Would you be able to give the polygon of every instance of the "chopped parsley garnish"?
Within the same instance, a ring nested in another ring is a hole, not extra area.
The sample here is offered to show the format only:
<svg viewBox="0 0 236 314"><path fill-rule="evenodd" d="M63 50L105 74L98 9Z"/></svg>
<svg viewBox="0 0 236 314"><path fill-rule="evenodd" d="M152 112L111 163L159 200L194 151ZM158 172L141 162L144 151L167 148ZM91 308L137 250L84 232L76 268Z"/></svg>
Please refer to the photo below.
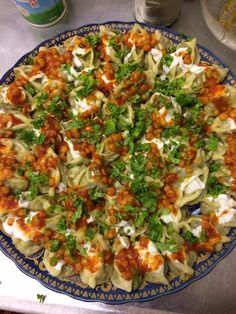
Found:
<svg viewBox="0 0 236 314"><path fill-rule="evenodd" d="M76 250L76 238L71 234L70 233L67 237L67 241L65 245L65 246L68 251L70 255L73 255L75 250Z"/></svg>
<svg viewBox="0 0 236 314"><path fill-rule="evenodd" d="M54 96L51 100L48 107L47 106L47 111L52 114L56 116L61 116L63 115L63 111L66 107L66 102L61 100L59 95L56 96Z"/></svg>
<svg viewBox="0 0 236 314"><path fill-rule="evenodd" d="M47 92L41 92L40 94L35 96L35 98L37 106L41 106L42 105L47 101L49 96Z"/></svg>
<svg viewBox="0 0 236 314"><path fill-rule="evenodd" d="M170 67L174 59L173 56L172 56L168 54L166 54L161 60L162 64L167 65L165 66Z"/></svg>
<svg viewBox="0 0 236 314"><path fill-rule="evenodd" d="M205 146L205 142L204 139L200 139L196 142L195 142L194 146L198 149Z"/></svg>
<svg viewBox="0 0 236 314"><path fill-rule="evenodd" d="M95 229L88 227L90 228L87 228L85 232L86 240L89 241L90 241L95 237L96 231Z"/></svg>
<svg viewBox="0 0 236 314"><path fill-rule="evenodd" d="M37 298L40 303L44 303L45 299L46 299L46 295L41 294L37 294Z"/></svg>
<svg viewBox="0 0 236 314"><path fill-rule="evenodd" d="M99 190L96 188L95 188L91 190L90 189L89 194L90 196L93 201L96 201L104 197L105 193L103 191Z"/></svg>
<svg viewBox="0 0 236 314"><path fill-rule="evenodd" d="M57 225L57 231L60 233L65 233L66 229L67 229L66 222L65 218L64 217L60 218L60 219Z"/></svg>
<svg viewBox="0 0 236 314"><path fill-rule="evenodd" d="M200 106L199 101L196 97L192 97L191 95L187 95L182 93L178 95L177 94L176 100L181 107L193 107L193 105L195 109L195 110L199 109L201 105ZM197 104L197 107L195 107L196 106Z"/></svg>
<svg viewBox="0 0 236 314"><path fill-rule="evenodd" d="M168 240L165 243L159 242L156 243L156 246L158 250L163 251L177 252L179 249L179 247L174 238L172 238Z"/></svg>
<svg viewBox="0 0 236 314"><path fill-rule="evenodd" d="M190 231L186 230L183 234L184 235L182 235L185 240L190 243L198 242L202 242L206 241L206 236L204 232L201 232L200 236L198 237L194 236Z"/></svg>
<svg viewBox="0 0 236 314"><path fill-rule="evenodd" d="M54 239L51 244L50 251L53 252L57 252L59 250L60 246L60 241L56 239Z"/></svg>
<svg viewBox="0 0 236 314"><path fill-rule="evenodd" d="M135 221L135 226L138 228L144 225L145 221L145 220L148 216L148 211L144 211L139 213L138 214Z"/></svg>
<svg viewBox="0 0 236 314"><path fill-rule="evenodd" d="M147 232L150 239L151 240L155 242L155 243L160 241L161 238L164 230L163 228L163 224L162 223L157 215L155 215L150 218L148 227Z"/></svg>
<svg viewBox="0 0 236 314"><path fill-rule="evenodd" d="M227 188L224 184L219 182L216 176L210 176L207 182L208 194L214 196L212 197L216 197L220 194L224 194L226 192Z"/></svg>
<svg viewBox="0 0 236 314"><path fill-rule="evenodd" d="M159 92L165 94L163 95L171 96L175 96L175 97L181 94L182 94L182 88L181 88L185 81L185 78L180 78L178 79L172 80L171 82L167 81L156 81L155 84L155 89Z"/></svg>
<svg viewBox="0 0 236 314"><path fill-rule="evenodd" d="M78 219L80 219L82 215L83 208L83 204L84 204L82 200L79 198L78 198L74 201L73 206L73 207L77 208L76 209L72 216L72 219L71 219L73 223L76 223Z"/></svg>
<svg viewBox="0 0 236 314"><path fill-rule="evenodd" d="M71 121L66 125L65 130L70 131L68 130L77 129L82 129L84 126L84 122L79 118L77 118Z"/></svg>
<svg viewBox="0 0 236 314"><path fill-rule="evenodd" d="M133 62L131 63L126 63L120 64L117 71L116 72L116 79L119 83L120 82L125 79L127 79L131 76L132 72L133 72L138 69L138 62Z"/></svg>
<svg viewBox="0 0 236 314"><path fill-rule="evenodd" d="M120 180L123 180L125 178L124 173L124 172L126 168L126 164L125 162L121 160L116 160L118 161L114 161L112 164L111 176L112 178L116 178Z"/></svg>
<svg viewBox="0 0 236 314"><path fill-rule="evenodd" d="M124 207L125 211L130 212L134 212L135 213L139 211L139 209L140 208L129 205L125 205Z"/></svg>
<svg viewBox="0 0 236 314"><path fill-rule="evenodd" d="M212 134L209 139L208 143L206 145L206 149L210 151L216 151L217 149L219 140L217 136L213 134Z"/></svg>
<svg viewBox="0 0 236 314"><path fill-rule="evenodd" d="M38 137L34 131L20 130L16 133L18 133L20 139L28 145L30 145L34 144L39 145L43 144L46 138L45 135L41 134Z"/></svg>
<svg viewBox="0 0 236 314"><path fill-rule="evenodd" d="M105 135L109 135L116 132L116 122L112 119L108 119L106 123L105 130Z"/></svg>
<svg viewBox="0 0 236 314"><path fill-rule="evenodd" d="M46 210L47 214L57 213L61 213L66 210L60 205L56 204L53 204L49 206Z"/></svg>
<svg viewBox="0 0 236 314"><path fill-rule="evenodd" d="M210 164L209 169L209 171L212 172L217 172L220 168L221 166L219 162L215 161L214 161Z"/></svg>
<svg viewBox="0 0 236 314"><path fill-rule="evenodd" d="M40 174L36 172L32 171L32 169L28 167L26 172L25 173L26 178L28 178L30 183L29 183L27 199L31 200L35 198L38 195L39 191L39 186L40 186L47 183L48 181L48 176L45 174Z"/></svg>
<svg viewBox="0 0 236 314"><path fill-rule="evenodd" d="M76 249L79 251L80 255L86 257L87 255L87 251L84 247L77 243L76 245Z"/></svg>
<svg viewBox="0 0 236 314"><path fill-rule="evenodd" d="M81 81L82 85L76 92L76 97L77 99L86 97L91 93L92 93L97 83L98 82L94 79L92 74L88 74L84 75L80 75L78 78L79 81Z"/></svg>
<svg viewBox="0 0 236 314"><path fill-rule="evenodd" d="M173 145L173 146L169 154L168 153L168 158L171 162L175 164L179 164L179 163L181 159L180 145L177 143L173 141L171 142Z"/></svg>
<svg viewBox="0 0 236 314"><path fill-rule="evenodd" d="M33 86L29 83L24 86L24 87L27 92L32 96L35 96L36 92Z"/></svg>
<svg viewBox="0 0 236 314"><path fill-rule="evenodd" d="M103 132L103 130L101 126L98 124L94 123L90 126L92 127L92 131L91 132L87 132L86 130L81 131L81 135L79 140L80 142L84 142L84 141L91 144L95 144L100 143Z"/></svg>
<svg viewBox="0 0 236 314"><path fill-rule="evenodd" d="M55 266L57 263L59 259L58 256L55 255L51 257L49 261L49 263L51 266Z"/></svg>
<svg viewBox="0 0 236 314"><path fill-rule="evenodd" d="M164 138L168 138L173 137L179 134L180 132L180 126L176 125L176 126L166 128L161 134L162 137Z"/></svg>
<svg viewBox="0 0 236 314"><path fill-rule="evenodd" d="M41 111L33 121L32 120L32 125L33 125L35 129L39 129L43 126L45 122L46 116L45 112Z"/></svg>
<svg viewBox="0 0 236 314"><path fill-rule="evenodd" d="M100 44L100 34L95 34L93 35L87 35L86 38L90 45L94 48L98 45L99 42Z"/></svg>

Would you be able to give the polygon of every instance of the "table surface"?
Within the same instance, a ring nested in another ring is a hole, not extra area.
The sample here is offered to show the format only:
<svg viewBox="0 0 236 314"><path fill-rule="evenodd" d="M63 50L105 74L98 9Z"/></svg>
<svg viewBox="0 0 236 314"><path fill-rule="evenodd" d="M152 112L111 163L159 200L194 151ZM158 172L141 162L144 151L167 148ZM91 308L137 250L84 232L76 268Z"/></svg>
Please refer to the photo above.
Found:
<svg viewBox="0 0 236 314"><path fill-rule="evenodd" d="M236 309L236 300L235 296L236 282L236 274L233 264L236 258L236 249L228 257L219 264L216 267L211 273L199 281L192 284L188 287L174 295L162 297L154 301L113 306L106 305L99 303L71 302L73 306L53 304L53 313L90 313L151 313L208 313L235 313ZM35 28L29 25L22 19L12 1L6 0L1 0L0 19L0 58L1 62L0 69L0 77L24 54L44 40L54 36L58 33L90 23L103 22L111 20L129 21L133 20L132 8L130 0L85 0L68 0L68 8L67 12L61 21L57 24L49 28ZM203 19L201 12L200 1L196 0L185 0L180 17L177 21L171 28L175 30L196 37L199 43L215 53L232 71L236 73L236 63L235 61L236 53L223 46L211 33L208 29ZM0 308L24 312L37 313L52 313L52 305L47 303L42 305L36 302L24 300L24 294L17 298L6 295L4 291L0 291ZM14 277L10 277L8 285L15 285ZM56 296L55 300L63 298L62 296L54 293ZM63 296L68 299L67 304L71 304L69 297ZM5 264L9 262L2 256ZM5 267L1 265L2 271ZM11 267L16 267L12 263Z"/></svg>

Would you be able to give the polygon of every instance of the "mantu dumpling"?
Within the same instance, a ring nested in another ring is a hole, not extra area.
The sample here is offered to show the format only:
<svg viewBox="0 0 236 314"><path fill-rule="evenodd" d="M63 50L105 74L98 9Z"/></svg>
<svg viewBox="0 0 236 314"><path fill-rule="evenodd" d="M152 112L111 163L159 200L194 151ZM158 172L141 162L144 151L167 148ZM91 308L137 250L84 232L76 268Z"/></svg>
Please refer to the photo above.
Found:
<svg viewBox="0 0 236 314"><path fill-rule="evenodd" d="M161 254L157 251L156 245L152 241L145 237L142 237L135 243L134 248L137 250L139 254L139 259L141 266L141 268L144 273L144 279L150 282L157 283L168 284L168 280L165 278L164 273L164 259Z"/></svg>
<svg viewBox="0 0 236 314"><path fill-rule="evenodd" d="M104 254L110 250L107 240L105 240L101 234L96 234L94 238L89 242L86 243L82 246L85 248L86 252L85 256L83 256L82 265L83 263L83 268L80 273L80 277L82 282L89 285L91 288L95 288L99 284L103 284L101 283L107 282L110 277L112 270L112 266L105 263Z"/></svg>
<svg viewBox="0 0 236 314"><path fill-rule="evenodd" d="M24 218L19 217L11 215L4 219L2 223L2 227L5 232L12 237L13 244L15 245L18 250L26 256L30 256L38 251L42 248L42 244L38 244L37 238L40 237L41 233L40 227L36 227L32 225L32 220L36 218L36 219L40 219L40 212L31 212Z"/></svg>
<svg viewBox="0 0 236 314"><path fill-rule="evenodd" d="M195 169L193 172L191 177L188 177L183 180L177 190L178 196L176 203L176 207L181 207L186 204L198 198L199 196L205 188L208 176L209 171L207 166L205 166L201 169Z"/></svg>
<svg viewBox="0 0 236 314"><path fill-rule="evenodd" d="M211 212L215 214L216 218L218 224L231 227L236 227L236 202L233 198L228 195L224 194L220 194L215 198L211 196L206 197L201 204L201 210L203 214L207 214L211 213Z"/></svg>

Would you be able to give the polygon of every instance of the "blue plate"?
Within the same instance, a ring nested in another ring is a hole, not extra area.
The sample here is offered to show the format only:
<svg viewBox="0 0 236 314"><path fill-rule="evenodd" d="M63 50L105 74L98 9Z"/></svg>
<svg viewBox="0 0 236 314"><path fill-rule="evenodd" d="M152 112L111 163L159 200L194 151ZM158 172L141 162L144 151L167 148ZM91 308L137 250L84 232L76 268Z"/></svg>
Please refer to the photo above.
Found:
<svg viewBox="0 0 236 314"><path fill-rule="evenodd" d="M189 285L191 283L205 276L224 258L231 252L236 245L236 228L231 228L229 235L231 241L223 245L222 251L209 254L205 254L200 256L197 263L194 267L195 273L193 277L185 281L180 280L178 277L170 281L170 284L167 286L159 284L143 283L139 289L129 293L114 287L110 282L96 287L96 289L91 289L86 285L79 281L75 282L59 279L51 276L46 270L42 262L42 251L29 258L27 258L16 249L12 243L11 239L2 231L0 231L0 248L4 254L10 258L23 273L37 280L46 287L56 292L62 293L79 300L88 301L98 301L110 304L120 304L128 302L146 301L154 299L164 295L175 293ZM68 38L75 35L85 35L89 33L95 33L99 31L100 24L90 24L71 31L67 31L43 42L30 52L24 55L12 68L7 71L0 81L0 85L4 83L9 84L13 81L14 77L13 68L20 65L27 63L27 59L35 56L41 46L49 47L62 44ZM202 46L198 45L202 60L212 63L216 63L227 66L222 62L212 53ZM108 22L102 24L117 30L126 31L133 27L133 22L126 23L120 22ZM167 37L175 43L181 42L181 36L169 29L162 27L156 27L163 35ZM228 83L232 85L236 83L236 79L232 72L229 71L224 83ZM145 29L153 32L156 28L143 24L142 25Z"/></svg>

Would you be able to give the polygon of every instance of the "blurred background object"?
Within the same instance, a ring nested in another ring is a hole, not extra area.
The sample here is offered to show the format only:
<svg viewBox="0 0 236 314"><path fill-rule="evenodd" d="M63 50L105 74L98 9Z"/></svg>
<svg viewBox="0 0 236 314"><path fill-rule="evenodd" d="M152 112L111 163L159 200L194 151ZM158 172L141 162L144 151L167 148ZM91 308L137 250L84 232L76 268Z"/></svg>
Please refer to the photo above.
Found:
<svg viewBox="0 0 236 314"><path fill-rule="evenodd" d="M153 25L157 25L168 26L175 22L179 16L180 12L183 2L183 0L133 0L133 10L135 19L140 22L144 22Z"/></svg>
<svg viewBox="0 0 236 314"><path fill-rule="evenodd" d="M20 13L24 18L27 22L34 26L39 27L48 27L56 23L63 17L66 10L66 0L15 0L16 5Z"/></svg>
<svg viewBox="0 0 236 314"><path fill-rule="evenodd" d="M236 1L234 0L228 0L224 5L221 10L220 13L219 20L223 27L229 30L236 32Z"/></svg>
<svg viewBox="0 0 236 314"><path fill-rule="evenodd" d="M223 44L229 48L236 51L236 0L201 0L202 12L206 23L209 29L216 38Z"/></svg>

